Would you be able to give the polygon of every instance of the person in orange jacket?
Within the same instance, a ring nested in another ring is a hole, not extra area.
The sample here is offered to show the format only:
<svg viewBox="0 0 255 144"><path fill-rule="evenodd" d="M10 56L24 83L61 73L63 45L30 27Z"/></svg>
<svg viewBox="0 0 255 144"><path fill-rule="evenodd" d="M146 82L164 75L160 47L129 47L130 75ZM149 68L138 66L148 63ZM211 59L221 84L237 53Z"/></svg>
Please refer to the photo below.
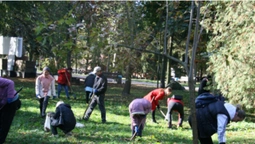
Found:
<svg viewBox="0 0 255 144"><path fill-rule="evenodd" d="M70 86L71 75L72 69L73 68L62 68L64 69L59 69L58 72L58 77L57 84L58 82L57 93L58 91L57 97L60 98L60 94L63 87L64 88L66 95L67 98L70 99L68 90L68 86Z"/></svg>
<svg viewBox="0 0 255 144"><path fill-rule="evenodd" d="M158 110L160 108L159 104L159 100L162 100L165 96L169 96L172 92L172 89L169 87L165 88L164 90L164 88L160 88L153 90L145 96L143 97L146 99L151 102L152 106L151 108L152 112L152 122L157 123L155 117L155 111L157 106Z"/></svg>

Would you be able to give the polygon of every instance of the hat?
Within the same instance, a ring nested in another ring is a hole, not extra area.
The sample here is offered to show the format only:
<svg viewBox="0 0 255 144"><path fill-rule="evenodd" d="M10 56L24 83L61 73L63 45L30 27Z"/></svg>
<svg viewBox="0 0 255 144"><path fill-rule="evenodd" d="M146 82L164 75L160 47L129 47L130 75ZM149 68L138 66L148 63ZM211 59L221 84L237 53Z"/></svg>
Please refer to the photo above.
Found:
<svg viewBox="0 0 255 144"><path fill-rule="evenodd" d="M60 104L64 104L64 102L63 101L58 101L60 102L57 102L56 106L57 108Z"/></svg>
<svg viewBox="0 0 255 144"><path fill-rule="evenodd" d="M45 67L44 66L43 71L47 71L50 72L50 69L48 67Z"/></svg>
<svg viewBox="0 0 255 144"><path fill-rule="evenodd" d="M97 72L101 71L101 67L97 66L96 66L93 71L93 73L97 73Z"/></svg>

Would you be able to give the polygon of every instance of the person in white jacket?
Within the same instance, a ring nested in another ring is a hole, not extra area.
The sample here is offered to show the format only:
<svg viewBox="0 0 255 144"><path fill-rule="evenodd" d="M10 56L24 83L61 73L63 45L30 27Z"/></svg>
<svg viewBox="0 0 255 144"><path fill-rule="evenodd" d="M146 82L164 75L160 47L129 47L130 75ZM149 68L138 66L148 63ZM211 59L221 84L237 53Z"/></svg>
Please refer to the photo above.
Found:
<svg viewBox="0 0 255 144"><path fill-rule="evenodd" d="M55 80L50 74L50 69L48 67L44 67L43 70L42 74L37 77L36 80L35 88L36 96L39 100L40 106L39 104L40 109L40 113L41 117L45 117L46 113L45 113L48 103L49 97L51 96L55 97L56 96L55 85Z"/></svg>

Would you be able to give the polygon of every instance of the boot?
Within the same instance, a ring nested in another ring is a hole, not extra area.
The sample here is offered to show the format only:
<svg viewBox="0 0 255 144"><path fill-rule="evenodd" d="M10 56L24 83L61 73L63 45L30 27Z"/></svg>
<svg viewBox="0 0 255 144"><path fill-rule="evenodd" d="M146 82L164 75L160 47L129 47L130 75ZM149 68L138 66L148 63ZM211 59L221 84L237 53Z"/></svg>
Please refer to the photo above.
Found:
<svg viewBox="0 0 255 144"><path fill-rule="evenodd" d="M101 115L102 123L106 123L106 113L101 113Z"/></svg>
<svg viewBox="0 0 255 144"><path fill-rule="evenodd" d="M156 119L155 118L155 111L156 110L152 111L152 122L157 123Z"/></svg>
<svg viewBox="0 0 255 144"><path fill-rule="evenodd" d="M170 122L168 122L168 128L171 129L172 127L172 123Z"/></svg>

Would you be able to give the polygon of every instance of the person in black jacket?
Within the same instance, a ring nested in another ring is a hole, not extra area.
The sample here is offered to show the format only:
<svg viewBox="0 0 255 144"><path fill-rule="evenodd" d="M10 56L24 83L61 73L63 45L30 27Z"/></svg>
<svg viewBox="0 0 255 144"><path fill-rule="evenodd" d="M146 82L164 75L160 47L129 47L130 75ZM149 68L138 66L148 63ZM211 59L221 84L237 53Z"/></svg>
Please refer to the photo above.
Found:
<svg viewBox="0 0 255 144"><path fill-rule="evenodd" d="M95 95L92 99L92 100L87 110L85 113L84 119L87 120L88 120L93 111L93 110L98 103L101 114L102 123L105 123L106 121L106 112L104 103L105 93L107 89L107 78L102 74L101 67L98 66L94 68L94 72L96 75L95 80L94 78L93 92Z"/></svg>
<svg viewBox="0 0 255 144"><path fill-rule="evenodd" d="M89 100L92 95L94 82L96 76L94 72L93 72L89 73L89 74L86 78L84 82L85 86L86 98L86 102L89 103Z"/></svg>
<svg viewBox="0 0 255 144"><path fill-rule="evenodd" d="M213 142L211 136L215 133L219 134L218 135L218 143L221 144L225 144L226 142L225 131L226 133L226 127L230 122L230 121L234 122L238 122L244 120L245 116L246 116L244 111L240 109L240 105L235 106L231 104L223 102L224 101L217 101L215 102L210 104L204 107L198 108L196 108L197 127L198 133L198 138L200 142L200 144L213 144ZM190 115L189 119L189 123L192 128L192 122L191 124L192 119Z"/></svg>
<svg viewBox="0 0 255 144"><path fill-rule="evenodd" d="M51 114L51 119L57 119L59 120L62 114L63 124L58 126L53 126L51 122L51 127L52 135L54 136L58 136L57 127L61 129L66 135L71 135L71 131L75 128L76 122L76 120L73 112L70 105L66 104L62 101L60 101L56 104L56 108L55 113Z"/></svg>

